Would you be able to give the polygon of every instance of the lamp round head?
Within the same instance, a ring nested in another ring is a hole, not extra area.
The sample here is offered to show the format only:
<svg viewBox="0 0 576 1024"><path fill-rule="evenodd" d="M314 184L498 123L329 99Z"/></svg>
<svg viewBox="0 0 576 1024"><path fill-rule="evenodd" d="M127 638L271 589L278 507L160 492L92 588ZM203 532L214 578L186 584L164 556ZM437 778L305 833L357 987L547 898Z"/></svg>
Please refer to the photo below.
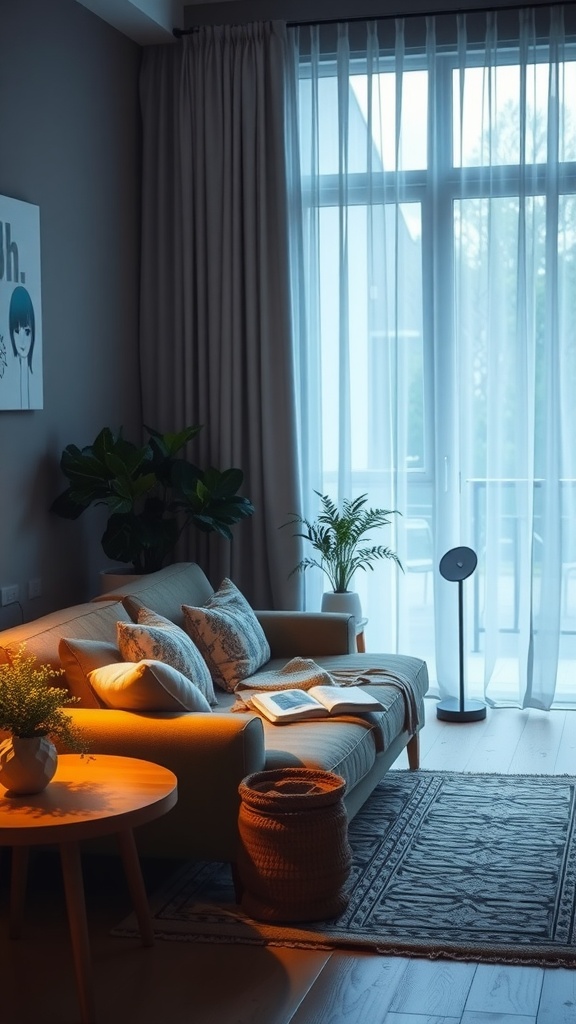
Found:
<svg viewBox="0 0 576 1024"><path fill-rule="evenodd" d="M477 555L471 548L463 546L454 548L445 553L440 562L439 567L439 571L444 578L449 581L460 581L465 579L473 573L477 565Z"/></svg>

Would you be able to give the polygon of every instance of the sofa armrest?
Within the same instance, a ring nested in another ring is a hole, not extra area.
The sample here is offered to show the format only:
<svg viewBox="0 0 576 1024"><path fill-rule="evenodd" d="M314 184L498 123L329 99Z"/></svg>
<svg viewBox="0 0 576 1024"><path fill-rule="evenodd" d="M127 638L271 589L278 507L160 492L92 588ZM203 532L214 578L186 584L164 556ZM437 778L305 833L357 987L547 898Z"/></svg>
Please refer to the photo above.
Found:
<svg viewBox="0 0 576 1024"><path fill-rule="evenodd" d="M356 649L355 618L343 613L287 611L266 611L255 612L264 631L271 649L271 658L292 657L300 656L305 657L354 653Z"/></svg>
<svg viewBox="0 0 576 1024"><path fill-rule="evenodd" d="M178 800L175 807L166 815L136 830L140 853L153 856L190 857L196 859L231 861L235 859L237 843L237 819L240 800L238 790L239 783L247 774L263 770L265 763L264 735L261 721L257 716L234 713L149 713L102 709L74 709L66 710L90 745L90 754L106 753L149 760L169 768L178 778Z"/></svg>

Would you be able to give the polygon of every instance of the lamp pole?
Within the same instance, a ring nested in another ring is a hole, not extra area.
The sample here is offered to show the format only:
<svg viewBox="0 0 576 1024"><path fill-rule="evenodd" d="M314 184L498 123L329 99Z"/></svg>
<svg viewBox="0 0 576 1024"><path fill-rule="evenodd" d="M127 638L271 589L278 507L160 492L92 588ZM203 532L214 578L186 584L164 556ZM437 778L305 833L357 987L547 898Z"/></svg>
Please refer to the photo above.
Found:
<svg viewBox="0 0 576 1024"><path fill-rule="evenodd" d="M465 696L464 675L464 626L463 603L463 581L473 573L477 564L477 555L472 549L465 547L458 547L446 552L440 562L439 569L442 576L449 581L458 582L459 656L459 699L453 698L447 698L439 702L436 707L437 719L452 722L470 722L483 720L486 716L486 705L482 702L475 700L466 700Z"/></svg>

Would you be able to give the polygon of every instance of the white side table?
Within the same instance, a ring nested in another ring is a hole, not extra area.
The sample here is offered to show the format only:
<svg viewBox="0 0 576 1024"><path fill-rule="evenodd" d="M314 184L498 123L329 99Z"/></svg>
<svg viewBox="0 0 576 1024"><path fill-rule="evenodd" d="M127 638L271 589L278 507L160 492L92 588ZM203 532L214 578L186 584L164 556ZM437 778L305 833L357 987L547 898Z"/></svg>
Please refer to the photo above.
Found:
<svg viewBox="0 0 576 1024"><path fill-rule="evenodd" d="M365 644L364 630L368 622L368 618L362 618L356 621L356 634L357 652L364 653L366 649Z"/></svg>

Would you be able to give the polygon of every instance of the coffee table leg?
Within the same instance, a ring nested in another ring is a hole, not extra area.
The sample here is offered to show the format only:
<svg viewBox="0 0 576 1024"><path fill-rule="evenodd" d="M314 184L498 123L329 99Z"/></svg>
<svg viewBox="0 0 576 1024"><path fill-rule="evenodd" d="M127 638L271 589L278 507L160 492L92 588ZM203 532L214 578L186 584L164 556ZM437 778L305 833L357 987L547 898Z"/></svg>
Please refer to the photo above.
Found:
<svg viewBox="0 0 576 1024"><path fill-rule="evenodd" d="M77 985L83 1024L95 1024L95 1009L93 992L91 962L82 871L79 848L78 844L74 842L60 843L60 852L66 901Z"/></svg>
<svg viewBox="0 0 576 1024"><path fill-rule="evenodd" d="M11 939L17 939L21 937L21 928L26 888L29 848L17 846L12 848L12 855L10 899L9 934Z"/></svg>
<svg viewBox="0 0 576 1024"><path fill-rule="evenodd" d="M143 945L151 947L154 943L153 927L148 899L143 879L133 831L129 829L117 833L123 864L133 905L138 922Z"/></svg>

